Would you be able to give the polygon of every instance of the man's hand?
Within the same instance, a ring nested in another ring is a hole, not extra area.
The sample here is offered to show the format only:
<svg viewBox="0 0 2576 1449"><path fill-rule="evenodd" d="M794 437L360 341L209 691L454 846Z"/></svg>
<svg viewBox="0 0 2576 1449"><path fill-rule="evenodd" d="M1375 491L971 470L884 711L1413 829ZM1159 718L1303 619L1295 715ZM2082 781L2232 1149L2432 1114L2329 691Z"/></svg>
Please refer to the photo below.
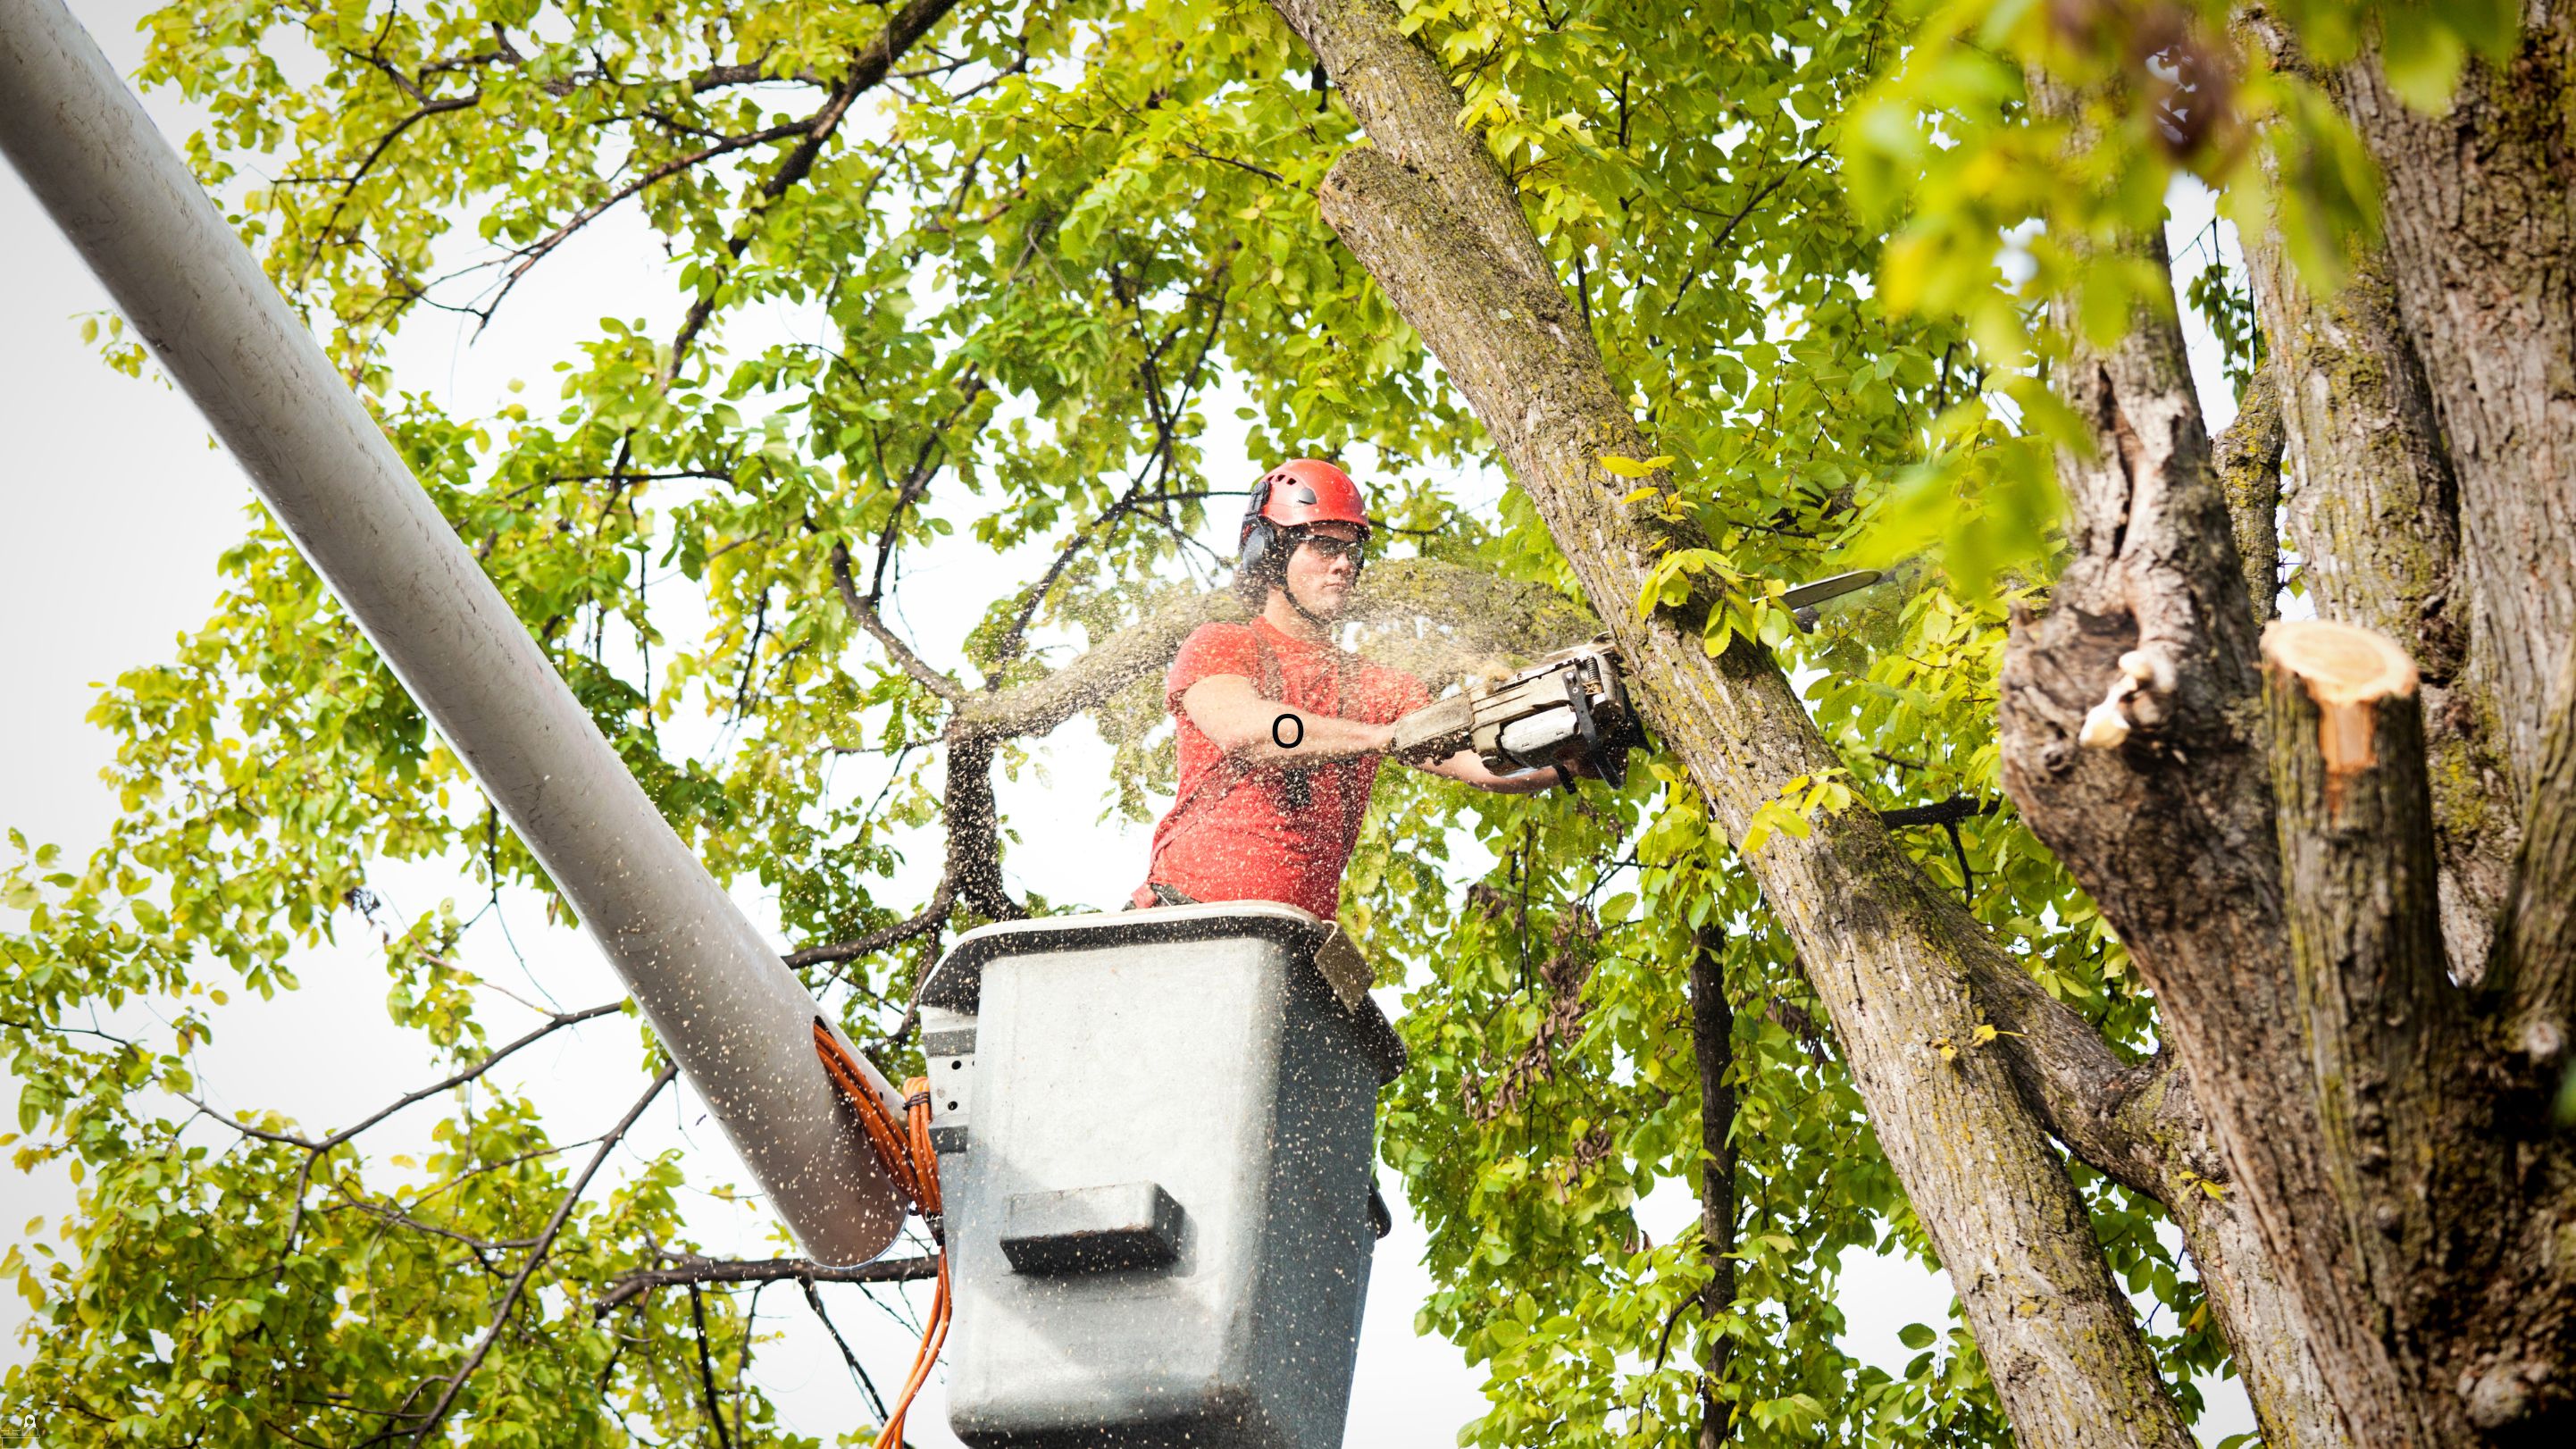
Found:
<svg viewBox="0 0 2576 1449"><path fill-rule="evenodd" d="M1579 757L1570 757L1555 764L1511 773L1495 773L1473 750L1461 750L1445 759L1418 764L1416 768L1496 793L1513 794L1537 793L1560 784L1559 769L1563 769L1569 786L1572 778L1593 776L1597 773Z"/></svg>
<svg viewBox="0 0 2576 1449"><path fill-rule="evenodd" d="M1199 681L1182 694L1181 705L1191 722L1229 757L1257 767L1287 768L1388 752L1394 738L1394 727L1303 711L1260 696L1249 677L1216 674Z"/></svg>

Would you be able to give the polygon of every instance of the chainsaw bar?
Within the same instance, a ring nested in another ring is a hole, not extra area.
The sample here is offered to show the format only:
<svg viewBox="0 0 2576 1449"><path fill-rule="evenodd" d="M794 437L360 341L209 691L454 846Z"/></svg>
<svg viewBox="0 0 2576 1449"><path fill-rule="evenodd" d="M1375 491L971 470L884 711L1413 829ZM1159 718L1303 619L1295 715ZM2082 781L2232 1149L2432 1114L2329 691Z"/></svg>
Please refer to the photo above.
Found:
<svg viewBox="0 0 2576 1449"><path fill-rule="evenodd" d="M1624 781L1628 749L1646 744L1642 724L1626 690L1621 654L1605 637L1552 655L1501 680L1471 684L1464 692L1437 701L1396 721L1392 751L1398 759L1422 765L1472 748L1489 768L1501 774L1578 760L1615 787ZM1778 601L1801 613L1802 627L1813 618L1805 610L1879 582L1882 572L1862 569L1832 576L1787 590Z"/></svg>
<svg viewBox="0 0 2576 1449"><path fill-rule="evenodd" d="M1880 570L1859 570L1831 576L1789 589L1780 598L1780 602L1793 609L1804 608L1851 593L1879 582L1884 576Z"/></svg>

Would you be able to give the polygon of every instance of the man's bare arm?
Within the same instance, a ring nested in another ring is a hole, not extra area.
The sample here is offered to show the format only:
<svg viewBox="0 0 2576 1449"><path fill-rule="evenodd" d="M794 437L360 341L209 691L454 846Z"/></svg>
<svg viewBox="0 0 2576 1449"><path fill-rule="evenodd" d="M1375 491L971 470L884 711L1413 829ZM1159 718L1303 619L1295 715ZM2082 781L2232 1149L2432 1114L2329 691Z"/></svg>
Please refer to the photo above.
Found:
<svg viewBox="0 0 2576 1449"><path fill-rule="evenodd" d="M1528 794L1552 788L1560 782L1556 767L1548 766L1505 774L1492 771L1473 750L1463 750L1445 759L1418 764L1416 768L1495 793ZM1569 777L1588 773L1581 765L1570 763L1567 767Z"/></svg>
<svg viewBox="0 0 2576 1449"><path fill-rule="evenodd" d="M1259 696L1252 681L1243 676L1215 675L1200 680L1184 692L1180 701L1189 718L1225 755L1255 766L1283 767L1319 763L1385 752L1392 741L1393 727L1300 710Z"/></svg>

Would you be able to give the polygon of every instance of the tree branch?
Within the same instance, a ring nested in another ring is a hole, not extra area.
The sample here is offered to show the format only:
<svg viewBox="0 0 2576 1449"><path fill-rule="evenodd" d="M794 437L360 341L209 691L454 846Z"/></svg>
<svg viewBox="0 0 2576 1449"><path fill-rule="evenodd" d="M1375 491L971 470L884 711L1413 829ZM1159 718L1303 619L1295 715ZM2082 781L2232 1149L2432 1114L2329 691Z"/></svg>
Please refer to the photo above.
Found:
<svg viewBox="0 0 2576 1449"><path fill-rule="evenodd" d="M515 286L531 269L590 222L653 185L720 156L809 133L818 116L781 124L722 140L660 164L596 202L582 208L546 236L518 250L518 261L508 270L497 293L479 311L486 325Z"/></svg>
<svg viewBox="0 0 2576 1449"><path fill-rule="evenodd" d="M881 1260L857 1265L824 1265L805 1259L740 1260L709 1259L690 1255L676 1255L679 1260L674 1266L642 1270L619 1276L593 1305L593 1318L603 1317L646 1293L669 1286L794 1281L801 1284L834 1283L876 1284L930 1280L936 1276L936 1259L927 1256Z"/></svg>
<svg viewBox="0 0 2576 1449"><path fill-rule="evenodd" d="M1952 825L1965 820L1994 814L1997 808L1996 801L1960 796L1926 805L1894 808L1875 812L1881 823L1891 829L1927 825Z"/></svg>
<svg viewBox="0 0 2576 1449"><path fill-rule="evenodd" d="M2483 1086L2460 1068L2472 1058L2462 999L2449 982L2435 889L2433 829L2415 665L2391 639L2356 626L2313 620L2276 622L2263 638L2272 783L2277 800L2290 960L2303 1049L2293 1066L2308 1074L2322 1138L2314 1149L2323 1180L2295 1202L2311 1220L2278 1254L2304 1275L2335 1274L2331 1285L2300 1284L2312 1307L2374 1314L2339 1392L2356 1408L2383 1394L2376 1423L2410 1425L2430 1444L2458 1410L2402 1388L2435 1377L2419 1357L2432 1339L2456 1335L2457 1301L2475 1296L2497 1266L2473 1251L2488 1237L2463 1230L2517 1195L2514 1144L2500 1141L2468 1106ZM2336 1213L2338 1231L2318 1231L2320 1207Z"/></svg>
<svg viewBox="0 0 2576 1449"><path fill-rule="evenodd" d="M952 677L930 665L885 623L878 610L858 593L846 544L836 540L830 548L830 567L835 588L854 621L879 642L903 673L951 705L964 705L974 694Z"/></svg>
<svg viewBox="0 0 2576 1449"><path fill-rule="evenodd" d="M870 1404L877 1422L882 1423L888 1418L888 1409L882 1396L824 1306L814 1283L809 1280L799 1280L800 1290L810 1309L835 1343L855 1384L860 1388ZM935 1260L925 1259L911 1260L925 1264L931 1276L935 1276Z"/></svg>
<svg viewBox="0 0 2576 1449"><path fill-rule="evenodd" d="M804 948L782 958L792 968L846 961L887 949L937 929L948 918L954 898L953 883L943 880L927 906L918 914L848 941Z"/></svg>
<svg viewBox="0 0 2576 1449"><path fill-rule="evenodd" d="M1028 912L1007 894L1001 875L998 813L991 780L995 741L961 731L952 723L948 738L949 747L942 813L947 830L941 889L953 889L957 897L990 920L1024 919Z"/></svg>
<svg viewBox="0 0 2576 1449"><path fill-rule="evenodd" d="M561 1029L621 1011L626 1004L624 999L580 1010L553 1014L546 1023L496 1050L456 1074L408 1094L360 1122L311 1145L316 1154L345 1143L411 1105L477 1079L505 1059Z"/></svg>
<svg viewBox="0 0 2576 1449"><path fill-rule="evenodd" d="M708 1345L702 1293L698 1284L692 1282L688 1287L703 1405L708 1419L714 1430L719 1449L732 1449L731 1437L726 1428Z"/></svg>
<svg viewBox="0 0 2576 1449"><path fill-rule="evenodd" d="M886 26L871 47L853 56L851 68L828 103L806 125L806 135L765 182L745 218L726 243L728 263L738 261L748 248L759 218L769 206L806 178L857 97L884 80L893 65L949 12L956 0L911 0L888 15ZM721 280L714 286L705 287L690 308L673 342L671 367L673 374L712 314Z"/></svg>
<svg viewBox="0 0 2576 1449"><path fill-rule="evenodd" d="M1733 1309L1737 1294L1736 1249L1736 1191L1737 1151L1732 1135L1737 1113L1735 1092L1727 1077L1733 1065L1733 1012L1724 991L1723 936L1712 926L1699 933L1687 978L1693 1040L1701 1097L1700 1219L1703 1251L1711 1277L1696 1299L1704 1322L1713 1323ZM1707 1334L1699 1400L1701 1423L1696 1449L1716 1449L1733 1437L1732 1412L1715 1391L1727 1377L1734 1341L1722 1332Z"/></svg>
<svg viewBox="0 0 2576 1449"><path fill-rule="evenodd" d="M2215 442L2214 458L2254 616L2258 622L2269 620L2277 611L2280 557L2278 512L2281 496L2280 472L2286 436L2278 387L2279 366L2269 359L2257 369L2240 402L2238 416Z"/></svg>
<svg viewBox="0 0 2576 1449"><path fill-rule="evenodd" d="M587 1186L627 1131L676 1076L677 1066L664 1066L624 1116L601 1140L594 1154L564 1194L504 1294L490 1322L464 1362L454 1373L444 1377L445 1387L412 1436L415 1447L427 1443L494 1346L525 1291L527 1283L546 1256Z"/></svg>
<svg viewBox="0 0 2576 1449"><path fill-rule="evenodd" d="M299 276L309 275L312 261L319 257L322 244L326 242L356 189L401 136L418 123L432 116L470 108L480 103L480 93L425 103L396 123L378 138L358 167L343 183L323 224L314 234L314 248Z"/></svg>

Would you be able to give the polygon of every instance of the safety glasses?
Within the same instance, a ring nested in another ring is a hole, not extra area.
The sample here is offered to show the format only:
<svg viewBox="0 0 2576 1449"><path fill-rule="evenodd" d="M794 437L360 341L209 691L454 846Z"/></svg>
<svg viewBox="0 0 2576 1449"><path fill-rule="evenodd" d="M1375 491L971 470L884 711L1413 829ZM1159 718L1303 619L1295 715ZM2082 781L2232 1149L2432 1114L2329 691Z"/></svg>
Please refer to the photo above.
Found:
<svg viewBox="0 0 2576 1449"><path fill-rule="evenodd" d="M1299 541L1325 559L1349 558L1355 563L1365 563L1366 538L1347 539L1324 535L1306 535Z"/></svg>

